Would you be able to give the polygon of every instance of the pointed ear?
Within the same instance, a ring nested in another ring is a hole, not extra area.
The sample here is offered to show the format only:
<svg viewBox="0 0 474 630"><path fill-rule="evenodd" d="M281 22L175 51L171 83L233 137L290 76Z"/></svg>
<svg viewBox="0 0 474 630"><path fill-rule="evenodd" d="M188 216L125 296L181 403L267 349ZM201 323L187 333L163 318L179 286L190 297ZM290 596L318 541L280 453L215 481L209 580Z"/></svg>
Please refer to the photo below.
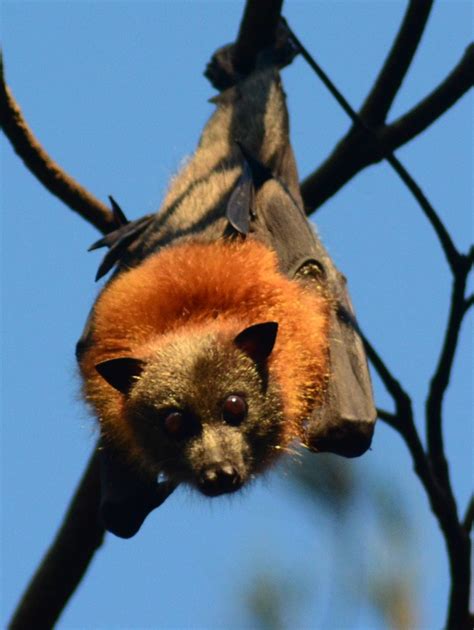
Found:
<svg viewBox="0 0 474 630"><path fill-rule="evenodd" d="M258 364L263 363L272 352L276 339L278 328L277 322L266 322L264 323L256 324L249 327L240 332L234 339L234 344Z"/></svg>
<svg viewBox="0 0 474 630"><path fill-rule="evenodd" d="M128 394L134 382L134 379L140 375L144 367L144 362L139 359L127 357L108 360L100 363L95 366L98 373L113 387L123 394Z"/></svg>

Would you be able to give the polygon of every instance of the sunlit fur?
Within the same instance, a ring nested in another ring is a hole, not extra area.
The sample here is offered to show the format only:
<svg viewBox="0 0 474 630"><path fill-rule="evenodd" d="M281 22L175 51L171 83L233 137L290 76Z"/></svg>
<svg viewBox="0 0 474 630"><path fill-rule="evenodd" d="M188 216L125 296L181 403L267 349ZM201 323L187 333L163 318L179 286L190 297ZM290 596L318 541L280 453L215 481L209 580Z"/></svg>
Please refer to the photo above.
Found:
<svg viewBox="0 0 474 630"><path fill-rule="evenodd" d="M279 272L276 255L253 237L239 239L219 240L212 243L186 243L165 248L148 258L139 266L122 273L105 288L94 308L91 343L81 359L85 397L96 410L103 432L122 444L135 460L143 459L143 449L136 435L137 427L130 420L130 403L126 396L115 390L96 372L95 365L105 360L127 356L143 359L149 374L143 394L139 394L141 378L132 389L131 398L139 396L160 396L160 388L189 387L181 374L189 357L197 356L206 339L216 339L226 353L237 333L253 324L274 320L279 325L276 343L268 361L269 381L273 394L281 398L275 405L275 419L283 426L277 431L278 442L267 445L276 454L285 450L293 439L301 437L303 422L323 398L328 376L328 336L329 304L322 293L310 292L296 281L291 281ZM202 371L202 379L229 379L233 369L230 364L224 375L216 357L216 368ZM234 348L231 359L243 375L249 368L249 357L240 357ZM205 382L209 390L218 388L218 383ZM262 423L271 424L272 417L262 418ZM158 375L157 380L153 378L153 369Z"/></svg>

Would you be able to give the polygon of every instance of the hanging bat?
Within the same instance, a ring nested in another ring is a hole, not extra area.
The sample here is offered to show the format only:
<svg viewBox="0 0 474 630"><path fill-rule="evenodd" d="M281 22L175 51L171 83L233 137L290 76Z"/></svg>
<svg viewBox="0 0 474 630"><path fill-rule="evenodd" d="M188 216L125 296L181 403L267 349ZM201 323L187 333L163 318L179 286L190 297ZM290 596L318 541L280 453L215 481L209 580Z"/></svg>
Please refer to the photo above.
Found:
<svg viewBox="0 0 474 630"><path fill-rule="evenodd" d="M147 514L166 499L178 484L185 482L210 497L239 490L268 467L297 440L314 451L330 451L347 456L358 456L369 447L376 417L365 356L344 282L305 216L288 129L288 115L278 67L289 63L295 52L288 41L284 46L260 53L251 72L241 77L233 70L228 47L214 55L206 74L221 92L214 100L216 109L202 133L197 150L171 184L159 212L130 223L112 199L117 229L92 246L110 248L98 271L99 278L115 267L114 274L97 298L77 349L85 399L98 417L101 439L103 497L101 511L106 529L126 538L137 532Z"/></svg>

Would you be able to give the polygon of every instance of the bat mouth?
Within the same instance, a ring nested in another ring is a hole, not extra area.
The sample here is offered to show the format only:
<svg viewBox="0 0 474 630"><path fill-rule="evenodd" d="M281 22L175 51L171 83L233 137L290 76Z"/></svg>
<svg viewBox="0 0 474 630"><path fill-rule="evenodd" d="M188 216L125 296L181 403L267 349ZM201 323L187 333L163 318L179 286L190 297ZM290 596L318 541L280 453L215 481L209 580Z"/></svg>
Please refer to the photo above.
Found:
<svg viewBox="0 0 474 630"><path fill-rule="evenodd" d="M223 494L236 492L242 487L243 483L242 477L236 468L230 464L226 464L218 466L212 466L207 468L202 471L197 480L197 486L201 493L209 497L215 497Z"/></svg>

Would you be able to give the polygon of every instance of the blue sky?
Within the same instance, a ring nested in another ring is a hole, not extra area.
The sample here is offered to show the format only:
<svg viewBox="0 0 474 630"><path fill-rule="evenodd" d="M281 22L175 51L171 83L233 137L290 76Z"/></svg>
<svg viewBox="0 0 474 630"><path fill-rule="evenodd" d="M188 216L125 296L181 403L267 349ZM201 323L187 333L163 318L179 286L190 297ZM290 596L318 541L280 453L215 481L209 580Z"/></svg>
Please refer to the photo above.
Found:
<svg viewBox="0 0 474 630"><path fill-rule="evenodd" d="M242 2L16 2L2 2L2 44L8 81L34 132L56 162L101 199L112 193L131 219L158 208L170 176L193 149L212 107L207 101L214 93L201 74L212 51L235 38ZM350 608L351 598L364 591L375 555L369 539L374 526L361 501L337 526L324 510L316 511L291 490L283 465L238 497L207 501L182 490L150 517L137 537L126 542L109 536L59 623L59 628L251 628L244 597L255 575L273 571L296 584L285 614L290 627L382 629L385 622L372 606L360 602ZM2 571L1 625L4 626L23 587L52 538L94 443L93 424L80 400L73 348L98 289L93 280L101 254L85 252L98 233L49 194L27 171L2 136ZM336 263L347 274L360 325L414 399L419 422L431 368L438 354L448 308L449 276L435 237L415 201L386 164L367 169L323 207L316 217L317 226ZM402 17L405 2L380 1L286 2L285 14L296 32L352 103L357 107L371 84ZM445 614L448 584L444 545L401 438L379 422L371 451L349 465L368 492L375 480L402 497L394 509L410 513L409 547L414 586L419 628L441 627ZM471 92L434 126L397 153L425 191L463 252L472 241L473 140ZM319 164L348 126L347 118L300 58L283 74L290 107L293 143L302 177ZM417 102L452 69L472 36L472 3L452 1L436 3L416 59L390 114L391 119ZM472 313L465 325L445 406L446 444L458 504L463 512L472 486ZM342 537L357 539L343 566L347 597L334 612L332 575ZM374 377L377 405L390 409L390 399ZM387 550L381 538L380 563Z"/></svg>

